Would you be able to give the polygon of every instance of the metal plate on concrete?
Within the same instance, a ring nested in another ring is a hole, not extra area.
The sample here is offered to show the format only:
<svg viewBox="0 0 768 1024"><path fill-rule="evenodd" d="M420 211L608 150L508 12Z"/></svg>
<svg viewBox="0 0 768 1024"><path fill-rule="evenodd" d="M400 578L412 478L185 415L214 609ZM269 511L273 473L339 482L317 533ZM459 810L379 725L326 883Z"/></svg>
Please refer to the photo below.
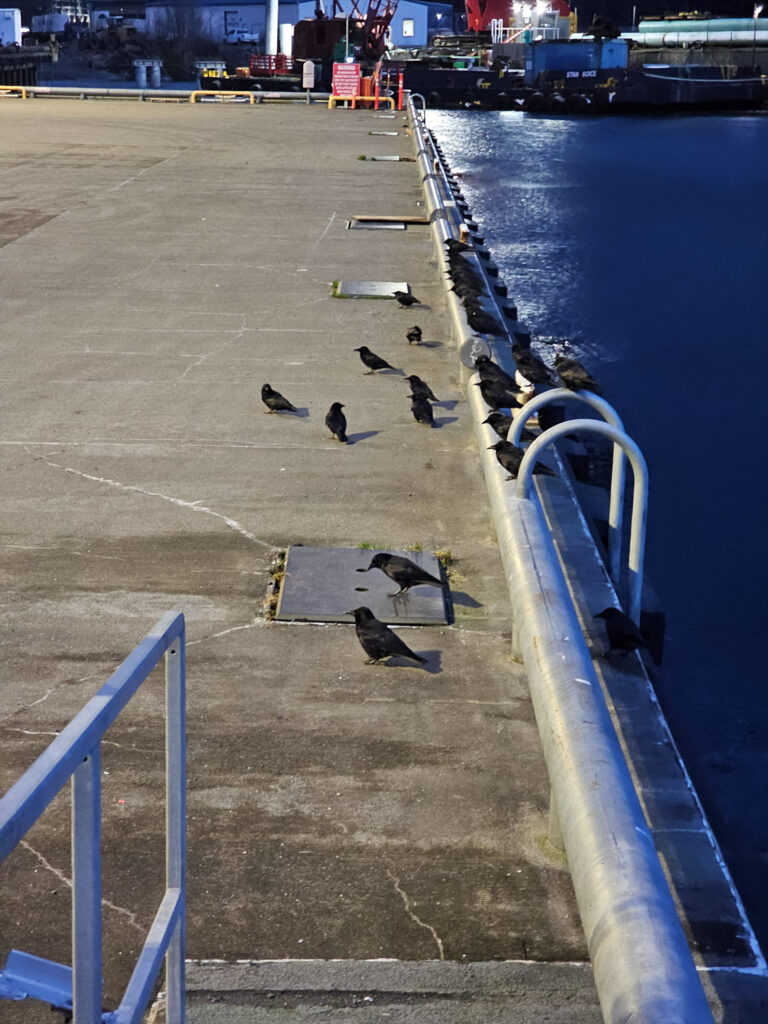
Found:
<svg viewBox="0 0 768 1024"><path fill-rule="evenodd" d="M381 298L394 298L393 291L409 291L408 282L391 282L357 281L342 281L337 283L333 293L338 297Z"/></svg>
<svg viewBox="0 0 768 1024"><path fill-rule="evenodd" d="M398 162L405 159L398 155L376 155L372 156L368 156L366 159L371 161L386 162ZM406 159L405 162L409 162Z"/></svg>
<svg viewBox="0 0 768 1024"><path fill-rule="evenodd" d="M391 596L400 588L378 568L366 571L377 550L356 548L319 548L295 546L288 549L275 619L283 621L352 622L353 617L344 613L357 606L368 606L380 620L389 623L424 625L446 624L451 621L450 595L444 598L444 591L434 586L420 585L397 597ZM437 578L442 578L439 561L433 554L389 548L386 552L407 557Z"/></svg>
<svg viewBox="0 0 768 1024"><path fill-rule="evenodd" d="M348 229L353 230L406 230L406 226L404 222L397 222L393 221L389 222L379 221L365 221L361 222L356 220L346 222Z"/></svg>
<svg viewBox="0 0 768 1024"><path fill-rule="evenodd" d="M374 136L398 136L399 133L396 131L369 131L369 135Z"/></svg>

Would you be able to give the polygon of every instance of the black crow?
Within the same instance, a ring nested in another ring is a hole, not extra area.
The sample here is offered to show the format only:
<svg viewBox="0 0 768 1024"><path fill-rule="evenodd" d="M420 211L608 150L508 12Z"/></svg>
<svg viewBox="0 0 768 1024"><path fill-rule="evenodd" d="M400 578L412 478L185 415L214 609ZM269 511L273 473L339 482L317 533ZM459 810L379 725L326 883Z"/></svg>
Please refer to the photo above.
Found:
<svg viewBox="0 0 768 1024"><path fill-rule="evenodd" d="M447 584L429 573L414 562L405 557L382 552L376 554L372 559L367 569L361 571L369 571L373 569L379 569L400 586L400 590L390 596L397 596L408 591L412 587L419 585L430 585L445 588Z"/></svg>
<svg viewBox="0 0 768 1024"><path fill-rule="evenodd" d="M448 276L456 287L460 286L470 290L475 294L487 294L487 289L484 281L481 275L462 261L462 264L451 266L448 272Z"/></svg>
<svg viewBox="0 0 768 1024"><path fill-rule="evenodd" d="M409 345L413 343L420 344L422 339L422 329L417 325L415 325L409 329L406 335Z"/></svg>
<svg viewBox="0 0 768 1024"><path fill-rule="evenodd" d="M344 408L343 404L338 402L334 402L331 407L325 418L325 422L332 436L337 437L338 441L342 443L347 443L346 427L347 425L346 418L341 410Z"/></svg>
<svg viewBox="0 0 768 1024"><path fill-rule="evenodd" d="M513 391L497 381L491 380L482 380L475 385L480 387L483 398L487 405L494 410L520 407L519 392Z"/></svg>
<svg viewBox="0 0 768 1024"><path fill-rule="evenodd" d="M450 290L457 294L462 301L466 304L468 300L477 299L480 294L485 293L469 282L459 280L454 282Z"/></svg>
<svg viewBox="0 0 768 1024"><path fill-rule="evenodd" d="M404 378L410 383L411 391L414 396L436 402L438 401L427 384L416 375L410 375Z"/></svg>
<svg viewBox="0 0 768 1024"><path fill-rule="evenodd" d="M420 304L420 301L414 295L409 292L405 292L398 290L394 290L393 295L399 304L403 307L409 307L415 304Z"/></svg>
<svg viewBox="0 0 768 1024"><path fill-rule="evenodd" d="M497 381L505 386L515 391L517 390L514 377L501 368L489 355L478 355L475 361L475 369L481 381Z"/></svg>
<svg viewBox="0 0 768 1024"><path fill-rule="evenodd" d="M513 354L518 370L526 380L532 384L541 383L551 384L555 382L552 372L541 359L529 350L516 345L513 349Z"/></svg>
<svg viewBox="0 0 768 1024"><path fill-rule="evenodd" d="M450 237L445 240L444 244L450 253L461 253L467 251L471 251L473 247L471 245L454 238Z"/></svg>
<svg viewBox="0 0 768 1024"><path fill-rule="evenodd" d="M480 355L475 359L474 366L481 380L494 381L511 390L517 391L518 387L513 377L497 364L492 361L488 355Z"/></svg>
<svg viewBox="0 0 768 1024"><path fill-rule="evenodd" d="M627 653L642 647L647 647L647 643L637 626L625 613L615 607L608 607L593 617L604 619L609 643L609 651L618 650Z"/></svg>
<svg viewBox="0 0 768 1024"><path fill-rule="evenodd" d="M565 410L564 406L557 404L548 404L539 409L537 416L539 426L542 432L556 425L565 421Z"/></svg>
<svg viewBox="0 0 768 1024"><path fill-rule="evenodd" d="M427 399L415 395L411 395L411 408L415 421L434 428L434 419L432 407Z"/></svg>
<svg viewBox="0 0 768 1024"><path fill-rule="evenodd" d="M490 425L499 437L506 441L510 429L513 423L513 418L499 411L493 411L483 422ZM536 436L534 433L526 428L523 428L520 440L530 441L535 440Z"/></svg>
<svg viewBox="0 0 768 1024"><path fill-rule="evenodd" d="M353 350L358 352L363 363L369 368L368 375L372 374L379 370L390 369L396 369L373 352L366 346L362 346Z"/></svg>
<svg viewBox="0 0 768 1024"><path fill-rule="evenodd" d="M362 606L345 613L354 615L356 633L361 645L368 656L367 664L374 664L392 656L398 656L410 659L421 664L426 664L427 659L411 651L403 641L388 627L374 616L369 608Z"/></svg>
<svg viewBox="0 0 768 1024"><path fill-rule="evenodd" d="M268 412L290 411L297 412L296 407L282 395L271 387L267 382L262 386L261 393L262 400L267 407Z"/></svg>
<svg viewBox="0 0 768 1024"><path fill-rule="evenodd" d="M506 332L497 319L479 307L467 308L467 320L472 330L480 333L502 335Z"/></svg>
<svg viewBox="0 0 768 1024"><path fill-rule="evenodd" d="M554 361L554 365L564 386L573 391L586 390L598 395L602 393L601 389L581 363L574 359L563 355L558 355Z"/></svg>
<svg viewBox="0 0 768 1024"><path fill-rule="evenodd" d="M497 459L500 464L510 475L509 479L516 479L525 452L520 448L503 439L488 448L495 450ZM541 463L537 461L534 466L533 472L540 475L557 476L552 470Z"/></svg>

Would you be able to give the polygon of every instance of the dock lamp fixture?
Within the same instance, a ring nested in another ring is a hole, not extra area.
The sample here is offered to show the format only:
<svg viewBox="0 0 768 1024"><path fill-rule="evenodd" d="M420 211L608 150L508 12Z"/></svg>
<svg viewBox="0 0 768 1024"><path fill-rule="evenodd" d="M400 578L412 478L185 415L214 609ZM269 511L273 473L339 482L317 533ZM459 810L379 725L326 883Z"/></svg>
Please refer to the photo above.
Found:
<svg viewBox="0 0 768 1024"><path fill-rule="evenodd" d="M759 15L763 12L763 4L755 4L753 12L753 55L752 53L753 61L753 68L756 67L756 45L757 23Z"/></svg>

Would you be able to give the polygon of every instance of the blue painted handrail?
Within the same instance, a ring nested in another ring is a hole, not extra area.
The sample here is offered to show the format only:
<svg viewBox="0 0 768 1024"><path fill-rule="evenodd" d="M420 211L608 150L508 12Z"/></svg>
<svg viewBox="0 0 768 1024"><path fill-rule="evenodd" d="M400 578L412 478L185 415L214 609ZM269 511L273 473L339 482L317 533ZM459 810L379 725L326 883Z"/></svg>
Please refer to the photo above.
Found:
<svg viewBox="0 0 768 1024"><path fill-rule="evenodd" d="M64 1008L72 1008L77 1024L138 1024L150 998L164 955L166 959L167 1024L183 1024L185 1013L184 979L186 858L185 817L185 627L182 613L169 612L159 621L99 691L0 800L0 862L8 856L71 777L72 781L72 878L73 938L71 982L68 968L13 950L0 977L0 998L42 998ZM164 655L166 672L166 891L119 1008L102 1015L101 866L101 800L100 745L103 736Z"/></svg>

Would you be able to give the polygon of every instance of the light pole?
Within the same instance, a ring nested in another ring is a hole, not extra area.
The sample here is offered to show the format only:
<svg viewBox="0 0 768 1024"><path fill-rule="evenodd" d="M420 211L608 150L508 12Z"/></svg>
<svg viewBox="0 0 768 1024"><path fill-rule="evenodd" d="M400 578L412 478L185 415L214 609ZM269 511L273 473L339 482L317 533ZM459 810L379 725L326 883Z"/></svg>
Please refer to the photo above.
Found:
<svg viewBox="0 0 768 1024"><path fill-rule="evenodd" d="M756 42L757 24L758 18L763 9L763 4L757 4L754 6L753 17L754 26L753 31L753 68L756 68Z"/></svg>

